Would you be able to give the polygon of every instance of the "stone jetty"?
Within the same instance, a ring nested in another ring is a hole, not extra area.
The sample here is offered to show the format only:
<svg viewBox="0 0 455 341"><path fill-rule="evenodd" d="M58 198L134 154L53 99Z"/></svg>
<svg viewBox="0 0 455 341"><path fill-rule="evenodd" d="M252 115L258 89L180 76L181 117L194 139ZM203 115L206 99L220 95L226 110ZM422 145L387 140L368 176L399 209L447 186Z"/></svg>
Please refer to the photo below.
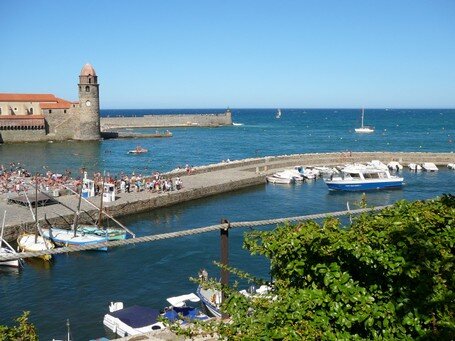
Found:
<svg viewBox="0 0 455 341"><path fill-rule="evenodd" d="M113 202L104 204L111 216L118 217L172 205L187 201L233 191L252 186L265 184L267 175L282 169L299 165L308 166L333 166L356 162L365 162L373 160L379 160L385 163L392 161L397 161L405 165L412 163L432 162L440 166L445 166L449 163L455 163L455 153L412 153L390 152L343 152L339 153L321 153L273 156L232 161L193 168L189 175L185 170L176 170L161 175L165 177L181 177L184 186L181 190L161 193L147 191L117 194L117 199ZM7 195L1 195L0 200L0 212L7 211L5 238L9 241L15 240L19 233L32 230L35 225L29 208L15 204L8 204ZM45 216L54 225L67 226L71 224L78 200L76 195L68 195L55 198L64 205L56 204L38 208L38 218L43 226ZM84 201L81 207L83 211L79 218L79 222L89 222L98 217L98 211ZM99 198L91 198L90 201L95 205L99 206Z"/></svg>
<svg viewBox="0 0 455 341"><path fill-rule="evenodd" d="M120 117L103 117L100 119L101 129L104 133L110 131L123 128L157 128L180 127L214 127L232 125L232 115L229 109L225 113L204 114L177 114L155 115L151 115Z"/></svg>

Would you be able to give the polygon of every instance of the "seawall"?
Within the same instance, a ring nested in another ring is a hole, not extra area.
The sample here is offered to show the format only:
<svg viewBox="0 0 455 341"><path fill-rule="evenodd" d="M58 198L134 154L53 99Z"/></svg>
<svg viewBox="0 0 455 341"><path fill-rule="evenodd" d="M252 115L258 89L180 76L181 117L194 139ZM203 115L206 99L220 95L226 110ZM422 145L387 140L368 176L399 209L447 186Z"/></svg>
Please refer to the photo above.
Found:
<svg viewBox="0 0 455 341"><path fill-rule="evenodd" d="M230 111L226 111L225 113L209 114L192 114L170 115L147 115L136 117L101 117L101 129L104 131L113 130L123 128L157 128L180 127L214 127L232 125L232 115Z"/></svg>
<svg viewBox="0 0 455 341"><path fill-rule="evenodd" d="M164 174L165 177L180 177L183 182L184 188L178 191L159 193L147 192L119 193L115 202L104 204L110 215L117 217L147 211L188 201L264 184L266 175L288 167L292 167L297 165L312 166L323 165L332 166L355 162L365 162L373 160L379 160L385 163L395 160L405 165L412 162L416 163L433 162L439 166L444 166L450 163L455 163L455 153L422 153L362 152L344 153L321 153L275 156L238 160L227 163L221 163L197 167L188 175L185 170L177 170ZM0 212L7 211L5 237L8 241L15 240L22 231L29 231L33 229L34 225L30 210L26 207L15 204L7 204L7 196L3 194L0 198ZM38 208L38 217L43 227L45 215L52 224L67 227L71 224L78 200L75 194L56 198L68 207L56 204ZM83 202L82 207L83 212L80 217L80 222L90 222L91 218L96 219L98 215L97 210ZM90 200L94 205L99 205L99 198L91 198Z"/></svg>

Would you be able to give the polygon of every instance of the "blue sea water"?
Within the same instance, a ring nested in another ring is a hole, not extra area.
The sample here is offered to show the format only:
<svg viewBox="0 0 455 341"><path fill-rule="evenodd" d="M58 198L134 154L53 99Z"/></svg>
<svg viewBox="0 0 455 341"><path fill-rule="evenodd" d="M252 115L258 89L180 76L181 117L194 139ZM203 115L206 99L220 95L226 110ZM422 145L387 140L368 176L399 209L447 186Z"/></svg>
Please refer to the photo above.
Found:
<svg viewBox="0 0 455 341"><path fill-rule="evenodd" d="M360 111L343 109L282 109L282 119L275 119L275 109L232 110L234 122L243 124L230 127L208 128L174 128L172 139L112 140L92 142L33 143L0 145L0 163L21 162L29 169L40 170L44 167L57 171L72 170L76 172L82 166L94 171L147 173L153 170L166 171L185 164L200 165L217 162L259 156L315 152L370 151L420 151L453 152L455 137L455 110L427 109L423 110L365 110L365 123L376 127L375 134L359 135L354 133L354 128L360 126ZM140 304L160 308L166 304L165 298L195 290L195 285L187 279L196 275L201 266L207 268L210 275L218 277L218 272L211 262L219 258L219 235L215 232L206 234L113 249L106 253L90 252L57 256L48 267L39 262L27 263L22 272L0 273L0 302L3 308L0 314L0 324L10 323L12 318L27 310L31 311L31 320L36 324L42 340L64 337L66 318L70 319L75 340L84 340L105 335L102 320L110 301L124 301L125 305ZM263 185L123 218L121 220L139 236L175 231L214 224L225 218L234 221L254 220L325 212L345 209L348 201L352 208L360 199L361 193L330 193L322 180L293 186ZM443 168L437 173L414 173L403 171L406 183L403 189L367 193L368 205L389 204L401 199L413 200L431 198L444 193L455 193L455 172ZM263 258L250 256L241 246L244 229L230 231L230 264L267 279L268 264ZM177 113L175 110L103 110L103 116ZM125 153L139 144L150 150L148 154L133 157ZM185 110L184 113L199 113L220 112L224 110ZM149 132L156 129L142 129Z"/></svg>

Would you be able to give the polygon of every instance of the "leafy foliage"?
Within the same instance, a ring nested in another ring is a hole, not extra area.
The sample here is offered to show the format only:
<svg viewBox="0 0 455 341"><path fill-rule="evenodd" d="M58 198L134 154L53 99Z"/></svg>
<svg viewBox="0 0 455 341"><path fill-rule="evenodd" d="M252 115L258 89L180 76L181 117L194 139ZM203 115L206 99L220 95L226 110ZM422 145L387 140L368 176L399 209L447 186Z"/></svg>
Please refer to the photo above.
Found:
<svg viewBox="0 0 455 341"><path fill-rule="evenodd" d="M250 299L238 294L237 290L230 290L223 308L231 317L229 323L216 323L206 327L219 336L229 339L255 340L260 339L285 339L289 340L312 339L332 340L347 339L417 339L428 340L432 339L449 340L455 338L455 297L454 293L455 273L454 261L455 225L455 196L445 195L434 200L412 202L401 201L378 213L368 213L357 217L349 227L343 227L338 219L328 218L321 224L311 221L298 224L278 226L274 231L253 231L245 235L244 246L254 255L262 255L270 260L271 274L274 279L272 293L267 296Z"/></svg>
<svg viewBox="0 0 455 341"><path fill-rule="evenodd" d="M16 319L17 325L11 327L0 325L0 341L38 341L38 336L36 330L33 324L28 321L29 316L29 312L24 312L22 316L21 316Z"/></svg>

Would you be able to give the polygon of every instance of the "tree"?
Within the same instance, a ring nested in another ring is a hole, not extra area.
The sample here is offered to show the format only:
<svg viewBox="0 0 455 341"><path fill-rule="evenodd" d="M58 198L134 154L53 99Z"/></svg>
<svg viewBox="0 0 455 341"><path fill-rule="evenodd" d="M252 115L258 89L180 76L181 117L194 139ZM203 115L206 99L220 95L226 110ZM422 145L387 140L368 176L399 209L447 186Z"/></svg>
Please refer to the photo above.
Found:
<svg viewBox="0 0 455 341"><path fill-rule="evenodd" d="M16 318L17 325L11 327L0 325L0 341L12 341L10 340L19 341L38 341L38 336L36 332L35 326L28 321L29 316L30 312L24 312L22 316Z"/></svg>
<svg viewBox="0 0 455 341"><path fill-rule="evenodd" d="M202 328L228 339L285 339L289 340L310 339L332 340L347 339L396 339L449 340L455 338L455 297L454 293L455 273L454 261L455 227L455 196L445 195L435 200L410 202L402 201L378 213L366 213L357 217L350 226L344 227L338 219L330 218L319 224L313 221L303 222L297 225L282 225L271 231L253 231L245 235L244 246L253 255L261 255L270 259L273 291L265 296L248 299L240 294L232 287L222 308L231 316L229 323L221 322L212 323Z"/></svg>

